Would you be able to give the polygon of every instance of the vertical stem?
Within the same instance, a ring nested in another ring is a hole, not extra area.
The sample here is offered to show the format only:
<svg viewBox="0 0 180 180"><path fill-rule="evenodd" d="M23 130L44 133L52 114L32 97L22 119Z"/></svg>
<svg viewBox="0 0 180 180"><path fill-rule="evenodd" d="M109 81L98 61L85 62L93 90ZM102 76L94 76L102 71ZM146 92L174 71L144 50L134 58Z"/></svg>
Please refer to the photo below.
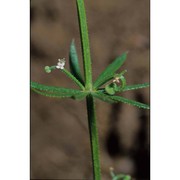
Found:
<svg viewBox="0 0 180 180"><path fill-rule="evenodd" d="M81 37L83 56L84 65L85 79L85 86L88 90L92 89L92 73L91 60L90 53L89 40L88 31L86 15L84 3L84 0L77 0L78 15L79 19L80 33Z"/></svg>
<svg viewBox="0 0 180 180"><path fill-rule="evenodd" d="M94 97L93 99L92 95L88 95L86 99L87 105L88 119L89 125L90 139L91 145L91 149L93 165L93 170L94 180L101 180L100 164L99 155L99 150L98 135L98 131L96 121L96 115L95 110Z"/></svg>
<svg viewBox="0 0 180 180"><path fill-rule="evenodd" d="M86 15L84 3L84 0L76 0L78 12L79 22L82 48L83 54L84 69L85 75L85 86L86 90L91 91L92 89L92 71L91 62L90 51L89 42L88 31ZM92 95L88 95L86 99L87 103L88 121L89 125L89 129L91 146L92 157L93 167L94 180L101 180L100 166L99 153L98 134L98 132L96 122L95 108L94 101Z"/></svg>

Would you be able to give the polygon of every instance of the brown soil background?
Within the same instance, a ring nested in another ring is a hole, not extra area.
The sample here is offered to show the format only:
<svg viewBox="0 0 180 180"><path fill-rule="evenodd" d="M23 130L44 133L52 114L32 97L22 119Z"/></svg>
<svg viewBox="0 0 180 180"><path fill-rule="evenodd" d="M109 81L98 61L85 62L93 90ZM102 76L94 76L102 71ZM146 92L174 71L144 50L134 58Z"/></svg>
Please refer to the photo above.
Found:
<svg viewBox="0 0 180 180"><path fill-rule="evenodd" d="M91 155L90 150L85 101L75 101L70 99L64 100L52 99L40 96L32 92L31 95L31 179L92 179L92 174ZM129 50L128 58L126 62L120 70L127 69L126 79L128 84L149 82L149 0L85 0L88 22L90 39L91 55L93 63L93 78L95 79L98 75L112 60L123 52ZM100 152L102 171L102 180L110 180L109 167L114 167L115 171L119 173L127 173L139 180L149 180L149 111L123 104L111 105L98 100L96 101L100 146ZM67 61L66 66L68 69L68 53L71 40L75 38L78 54L81 62L81 53L78 20L75 0L31 0L31 80L37 82L44 84L65 87L75 87L70 80L57 70L50 74L46 74L43 69L45 65L56 65L57 59L65 57ZM131 92L125 93L122 96L146 103L149 103L149 89L143 89Z"/></svg>

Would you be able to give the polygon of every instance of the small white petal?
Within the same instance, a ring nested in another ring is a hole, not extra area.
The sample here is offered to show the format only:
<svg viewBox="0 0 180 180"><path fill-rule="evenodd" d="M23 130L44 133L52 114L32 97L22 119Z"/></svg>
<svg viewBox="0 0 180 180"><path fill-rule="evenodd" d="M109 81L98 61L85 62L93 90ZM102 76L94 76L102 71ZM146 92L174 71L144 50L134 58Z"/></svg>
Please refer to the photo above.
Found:
<svg viewBox="0 0 180 180"><path fill-rule="evenodd" d="M58 59L58 62L56 68L59 69L64 69L65 63L65 58L61 58L63 59Z"/></svg>
<svg viewBox="0 0 180 180"><path fill-rule="evenodd" d="M64 66L61 66L60 69L64 69Z"/></svg>
<svg viewBox="0 0 180 180"><path fill-rule="evenodd" d="M58 62L57 64L60 66L64 66L66 64L63 62Z"/></svg>

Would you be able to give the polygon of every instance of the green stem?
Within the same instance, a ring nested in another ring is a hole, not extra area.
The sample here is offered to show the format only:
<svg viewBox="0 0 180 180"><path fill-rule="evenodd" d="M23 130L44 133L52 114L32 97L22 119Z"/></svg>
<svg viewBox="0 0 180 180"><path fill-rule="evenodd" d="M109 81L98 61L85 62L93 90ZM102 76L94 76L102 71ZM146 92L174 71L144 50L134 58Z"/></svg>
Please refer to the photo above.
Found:
<svg viewBox="0 0 180 180"><path fill-rule="evenodd" d="M92 88L92 69L91 64L90 49L89 42L88 31L86 15L84 3L84 0L77 0L78 15L79 19L80 33L81 37L83 56L84 65L85 79L85 86L87 90L91 90Z"/></svg>
<svg viewBox="0 0 180 180"><path fill-rule="evenodd" d="M82 83L72 75L69 71L64 68L65 69L61 69L62 72L64 73L73 81L83 90L84 90L84 87Z"/></svg>
<svg viewBox="0 0 180 180"><path fill-rule="evenodd" d="M92 89L92 71L91 62L90 51L89 42L88 31L86 15L84 3L84 0L77 0L77 5L79 21L82 48L83 56L84 67L85 77L85 86L86 90L91 91ZM101 180L100 166L99 153L98 134L98 132L96 122L95 108L93 96L91 95L92 94L88 95L86 99L87 101L87 107L88 117L89 129L91 146L92 158L93 166L93 170L94 180Z"/></svg>
<svg viewBox="0 0 180 180"><path fill-rule="evenodd" d="M100 164L99 155L99 150L98 135L98 131L96 121L96 115L95 110L94 97L93 99L92 95L88 95L86 99L87 105L88 119L89 127L90 139L91 145L91 149L93 165L93 170L94 180L101 180Z"/></svg>

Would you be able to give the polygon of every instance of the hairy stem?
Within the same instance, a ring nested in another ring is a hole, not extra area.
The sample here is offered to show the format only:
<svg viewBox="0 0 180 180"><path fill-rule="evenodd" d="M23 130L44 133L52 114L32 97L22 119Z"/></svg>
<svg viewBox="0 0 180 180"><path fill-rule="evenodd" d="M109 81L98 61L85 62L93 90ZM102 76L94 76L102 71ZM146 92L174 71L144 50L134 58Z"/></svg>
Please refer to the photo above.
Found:
<svg viewBox="0 0 180 180"><path fill-rule="evenodd" d="M92 89L92 71L91 62L90 51L89 42L88 31L86 15L84 3L84 0L76 0L78 12L79 22L80 30L81 40L83 55L84 68L85 76L85 86L86 90L91 91ZM88 95L86 99L87 101L87 109L88 117L89 129L91 146L92 158L93 166L93 170L94 180L101 180L100 166L99 153L98 135L98 131L96 123L95 107L94 103L94 99L92 95Z"/></svg>
<svg viewBox="0 0 180 180"><path fill-rule="evenodd" d="M64 68L65 69L60 70L64 73L73 81L83 90L84 90L84 87L82 83L73 75L67 70Z"/></svg>
<svg viewBox="0 0 180 180"><path fill-rule="evenodd" d="M93 166L93 172L94 180L101 180L100 164L99 155L99 150L98 135L98 131L96 121L95 105L93 96L92 95L88 95L86 99L87 105L88 118L89 128L90 137L91 147L92 158Z"/></svg>
<svg viewBox="0 0 180 180"><path fill-rule="evenodd" d="M93 89L92 88L92 73L91 60L90 51L89 40L88 31L86 15L84 3L84 0L77 0L77 5L79 21L80 30L81 40L83 55L84 68L85 74L85 86L87 90Z"/></svg>

